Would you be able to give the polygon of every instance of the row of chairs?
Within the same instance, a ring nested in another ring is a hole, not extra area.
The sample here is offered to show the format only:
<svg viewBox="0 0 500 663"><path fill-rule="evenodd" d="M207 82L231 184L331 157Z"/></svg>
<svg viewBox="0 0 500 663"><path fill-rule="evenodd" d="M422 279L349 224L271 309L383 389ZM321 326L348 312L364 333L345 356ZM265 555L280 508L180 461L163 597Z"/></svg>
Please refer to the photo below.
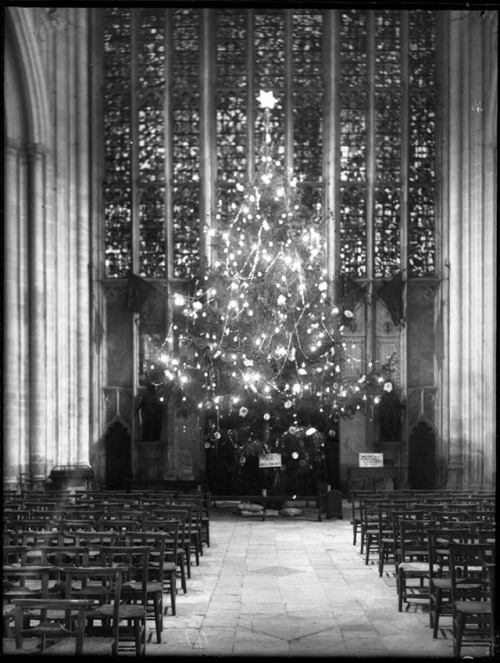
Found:
<svg viewBox="0 0 500 663"><path fill-rule="evenodd" d="M357 527L361 538L360 551L368 565L371 553L378 551L379 576L384 576L384 566L390 560L394 564L399 612L410 602L424 602L429 611L429 621L433 637L438 637L441 615L451 615L455 657L460 655L462 646L487 637L490 649L496 647L495 614L494 607L495 513L491 495L466 495L455 492L425 493L391 491L384 493L360 492L351 496L353 509L358 508L358 523L353 515L353 544L357 542Z"/></svg>
<svg viewBox="0 0 500 663"><path fill-rule="evenodd" d="M13 587L4 589L5 596L13 593L15 646L15 652L33 651L35 643L40 647L40 651L47 654L82 653L103 653L117 654L122 640L130 638L134 639L136 655L144 655L146 651L146 621L148 601L162 593L161 581L152 582L149 575L151 548L135 546L106 547L99 549L99 557L92 566L74 563L69 566L40 565L20 567L4 565L4 576ZM84 641L80 641L80 610L77 620L72 619L71 604L75 601L86 601L84 615L87 625L84 631ZM25 581L24 585L11 583L14 578L21 578ZM86 551L82 551L81 561L86 557ZM64 608L60 601L69 602ZM26 583L31 578L31 587ZM35 584L39 579L39 589ZM67 638L74 635L75 640Z"/></svg>
<svg viewBox="0 0 500 663"><path fill-rule="evenodd" d="M157 642L161 642L164 615L169 608L174 616L176 611L177 577L181 579L182 589L186 594L192 554L198 566L204 545L209 545L209 528L206 513L204 527L201 521L201 501L195 496L158 495L145 501L143 497L109 495L107 491L90 496L64 496L64 515L61 500L38 500L39 504L27 504L31 500L9 499L8 508L19 511L29 510L30 517L9 518L4 521L3 573L4 605L4 632L14 636L9 643L13 651L24 652L34 643L42 653L66 653L70 649L78 653L117 653L119 644L125 636L134 640L136 655L144 655L146 643L146 615L153 615ZM113 579L104 572L113 568L121 569L122 577ZM100 613L93 612L100 606L104 611L99 629L94 624ZM101 588L94 594L96 586L104 583L105 587L115 587L113 592L106 592ZM85 518L74 519L77 504ZM169 606L163 607L164 594L170 597ZM120 605L119 615L112 612ZM97 569L102 575L92 575Z"/></svg>

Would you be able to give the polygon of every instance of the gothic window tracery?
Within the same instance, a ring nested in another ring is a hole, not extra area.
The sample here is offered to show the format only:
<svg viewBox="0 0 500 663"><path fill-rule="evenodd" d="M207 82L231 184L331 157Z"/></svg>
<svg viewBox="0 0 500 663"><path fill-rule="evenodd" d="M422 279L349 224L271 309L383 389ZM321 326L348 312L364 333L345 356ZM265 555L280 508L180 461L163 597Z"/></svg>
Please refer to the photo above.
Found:
<svg viewBox="0 0 500 663"><path fill-rule="evenodd" d="M260 90L272 90L278 102L268 115L271 142L282 156L284 170L292 168L306 194L306 205L322 206L325 218L333 211L324 209L325 180L331 178L338 193L333 217L339 240L336 270L357 279L387 279L406 269L409 277L435 275L435 182L436 120L434 15L430 11L336 10L338 28L331 39L325 40L326 11L311 9L214 9L107 8L104 12L104 145L105 173L103 186L105 277L122 279L131 271L150 279L192 279L201 267L203 221L200 217L207 186L213 189L214 213L218 223L228 222L237 194L236 183L254 178L264 133L263 114L256 111L256 100ZM327 63L338 62L339 77L333 106L324 94ZM215 147L215 165L208 179L201 179L204 140ZM201 81L209 74L214 85L205 93ZM335 145L339 155L324 154L326 144ZM334 142L325 142L325 128L336 133ZM325 124L325 113L334 114L333 121ZM204 39L210 48L202 50Z"/></svg>

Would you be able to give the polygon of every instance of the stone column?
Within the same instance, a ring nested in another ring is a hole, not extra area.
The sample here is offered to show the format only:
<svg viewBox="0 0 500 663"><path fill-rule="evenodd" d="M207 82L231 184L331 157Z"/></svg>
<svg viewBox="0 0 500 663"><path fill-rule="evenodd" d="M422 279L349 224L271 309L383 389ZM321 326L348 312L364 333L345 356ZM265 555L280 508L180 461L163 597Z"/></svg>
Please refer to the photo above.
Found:
<svg viewBox="0 0 500 663"><path fill-rule="evenodd" d="M448 239L449 261L449 344L448 367L449 414L449 446L448 487L460 487L463 473L462 445L463 437L462 389L462 374L463 358L462 335L463 326L461 302L463 297L461 276L462 262L462 153L461 133L462 129L461 119L462 99L460 94L462 67L462 39L461 32L462 22L460 12L450 12L449 33L449 49L445 56L448 61L448 68L444 73L449 82L447 105L448 121L448 132L446 138L448 165L449 205L449 227L450 231Z"/></svg>
<svg viewBox="0 0 500 663"><path fill-rule="evenodd" d="M20 389L22 383L21 374L21 329L19 307L20 294L19 289L19 237L18 202L20 197L19 186L19 156L20 140L7 139L5 145L5 169L4 194L5 198L4 217L4 361L4 406L3 447L4 455L3 466L4 488L9 489L17 487L21 445L20 426L23 416Z"/></svg>
<svg viewBox="0 0 500 663"><path fill-rule="evenodd" d="M46 397L46 343L46 303L45 299L46 287L45 252L45 208L44 191L45 169L45 150L41 145L32 144L28 146L29 188L29 200L28 204L29 216L29 298L29 332L30 392L29 461L31 480L34 488L40 487L46 476L46 428L45 423L47 402Z"/></svg>
<svg viewBox="0 0 500 663"><path fill-rule="evenodd" d="M75 62L75 69L77 73L76 88L76 95L79 101L76 111L76 145L78 145L76 160L77 213L76 217L77 229L76 283L77 301L77 376L78 410L76 452L76 462L80 464L89 464L90 433L89 419L90 405L90 298L89 294L90 288L90 246L89 225L90 219L89 208L90 204L89 131L91 124L89 114L88 77L89 48L87 39L77 39L78 33L87 34L88 9L75 9L75 41L76 45Z"/></svg>

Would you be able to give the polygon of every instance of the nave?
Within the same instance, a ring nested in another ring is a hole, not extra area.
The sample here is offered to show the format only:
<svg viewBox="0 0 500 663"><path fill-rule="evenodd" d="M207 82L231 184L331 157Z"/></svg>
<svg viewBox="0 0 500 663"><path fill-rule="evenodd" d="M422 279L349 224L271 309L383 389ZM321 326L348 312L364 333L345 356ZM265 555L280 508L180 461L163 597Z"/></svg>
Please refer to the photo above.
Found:
<svg viewBox="0 0 500 663"><path fill-rule="evenodd" d="M402 610L398 611L398 598L394 559L386 558L381 576L379 572L379 551L373 540L367 545L367 537L362 537L363 517L357 525L357 510L364 497L362 493L343 503L343 518L324 519L318 523L316 508L304 507L299 517L244 518L234 513L236 502L220 503L210 511L208 540L205 534L201 555L190 549L190 571L184 592L180 577L176 581L175 615L173 614L168 591L164 591L163 629L159 643L152 614L147 614L143 654L150 656L198 656L237 657L242 656L309 657L455 658L451 616L441 615L436 639L429 624L429 598L404 601ZM486 657L490 656L490 640L486 636L478 646L463 642L461 656ZM118 654L126 656L138 654L133 642L120 642ZM12 639L5 639L4 654L13 651ZM97 526L93 536L100 530L110 531L109 520L106 525ZM379 503L383 503L387 495L378 495ZM121 521L117 521L117 530L121 529Z"/></svg>
<svg viewBox="0 0 500 663"><path fill-rule="evenodd" d="M245 519L232 515L232 507L218 508L211 517L211 546L205 554L201 566L195 570L187 596L181 598L176 620L166 620L165 644L148 646L148 655L275 657L432 658L454 658L451 618L443 618L438 638L433 640L426 603L410 603L398 613L394 564L387 563L383 577L379 578L377 554L367 566L360 552L360 541L353 545L350 503L343 501L344 518L315 522L314 512L305 517L285 519ZM490 648L486 645L463 648L462 656L488 657Z"/></svg>

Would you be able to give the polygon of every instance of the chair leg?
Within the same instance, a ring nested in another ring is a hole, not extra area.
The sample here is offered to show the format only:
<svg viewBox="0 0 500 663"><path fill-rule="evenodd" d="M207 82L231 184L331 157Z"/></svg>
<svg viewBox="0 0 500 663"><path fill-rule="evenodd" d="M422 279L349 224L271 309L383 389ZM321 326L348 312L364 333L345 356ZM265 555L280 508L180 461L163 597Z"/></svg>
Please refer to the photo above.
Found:
<svg viewBox="0 0 500 663"><path fill-rule="evenodd" d="M145 651L143 653L142 637L141 630L141 623L136 618L134 621L134 625L135 647L137 656L142 656Z"/></svg>
<svg viewBox="0 0 500 663"><path fill-rule="evenodd" d="M453 638L454 654L455 658L460 658L461 647L465 622L465 614L458 612L455 617L453 624L453 631L454 629Z"/></svg>
<svg viewBox="0 0 500 663"><path fill-rule="evenodd" d="M372 541L372 534L371 532L367 532L366 537L366 544L365 561L365 565L368 565L369 563L370 550Z"/></svg>
<svg viewBox="0 0 500 663"><path fill-rule="evenodd" d="M400 569L398 569L398 582L397 586L398 596L398 611L402 613L403 602L403 598L405 587L405 580L403 571Z"/></svg>
<svg viewBox="0 0 500 663"><path fill-rule="evenodd" d="M386 553L386 546L385 541L380 542L379 557L379 577L382 577L383 574L384 564Z"/></svg>
<svg viewBox="0 0 500 663"><path fill-rule="evenodd" d="M172 571L170 575L170 591L171 603L172 615L176 615L176 571Z"/></svg>
<svg viewBox="0 0 500 663"><path fill-rule="evenodd" d="M185 553L187 572L187 576L190 580L191 576L191 558L190 560L191 554L191 549L189 543L184 546Z"/></svg>
<svg viewBox="0 0 500 663"><path fill-rule="evenodd" d="M200 555L198 538L196 533L195 532L194 538L193 547L195 555L195 561L197 566L201 565L200 564Z"/></svg>
<svg viewBox="0 0 500 663"><path fill-rule="evenodd" d="M433 638L438 638L439 618L442 601L442 593L440 589L436 588L434 603L434 611L431 610L430 613L432 617L432 621L431 625L433 629Z"/></svg>
<svg viewBox="0 0 500 663"><path fill-rule="evenodd" d="M158 645L162 641L163 619L162 617L163 613L162 598L162 594L154 596L154 601L155 623L156 629L157 641Z"/></svg>
<svg viewBox="0 0 500 663"><path fill-rule="evenodd" d="M187 591L186 570L184 562L185 561L181 558L180 562L181 580L181 584L183 591L184 594L188 593L187 592Z"/></svg>

